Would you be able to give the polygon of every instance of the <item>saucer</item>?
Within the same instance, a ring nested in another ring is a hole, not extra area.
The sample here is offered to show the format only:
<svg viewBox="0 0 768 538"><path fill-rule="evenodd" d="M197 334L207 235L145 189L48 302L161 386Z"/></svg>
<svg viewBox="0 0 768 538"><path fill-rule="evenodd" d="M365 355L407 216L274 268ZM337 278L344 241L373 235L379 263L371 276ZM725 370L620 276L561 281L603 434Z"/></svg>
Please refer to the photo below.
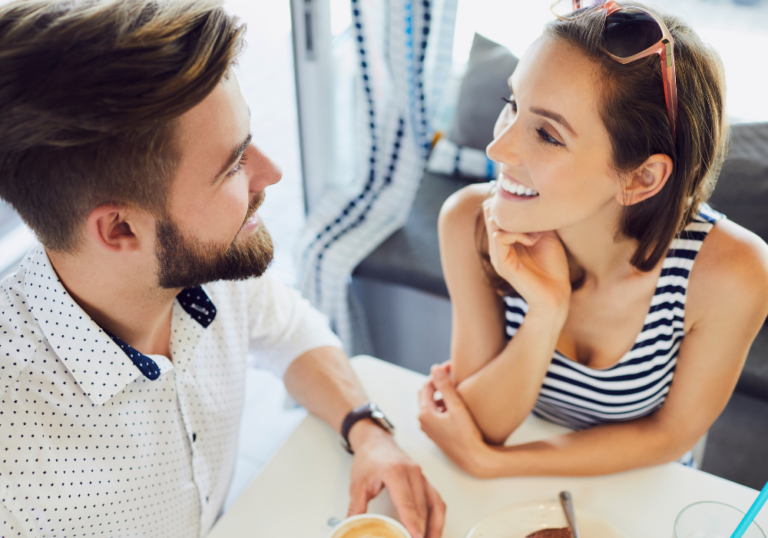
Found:
<svg viewBox="0 0 768 538"><path fill-rule="evenodd" d="M535 531L550 528L563 528L568 526L563 510L559 502L535 502L515 505L493 514L472 528L466 538L524 538ZM583 537L594 538L627 538L610 525L585 511L576 508L576 518L580 533Z"/></svg>

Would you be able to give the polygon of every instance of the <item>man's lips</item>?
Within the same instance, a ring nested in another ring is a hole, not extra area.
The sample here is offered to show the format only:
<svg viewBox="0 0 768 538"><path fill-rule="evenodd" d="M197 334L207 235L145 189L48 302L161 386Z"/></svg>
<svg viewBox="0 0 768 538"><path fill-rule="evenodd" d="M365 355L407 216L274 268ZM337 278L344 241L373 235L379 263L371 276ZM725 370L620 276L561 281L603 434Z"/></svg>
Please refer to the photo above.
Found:
<svg viewBox="0 0 768 538"><path fill-rule="evenodd" d="M244 222L242 228L253 226L257 224L259 219L257 213L257 211L262 204L264 200L265 196L262 191L249 205L249 209Z"/></svg>
<svg viewBox="0 0 768 538"><path fill-rule="evenodd" d="M258 213L254 213L244 224L244 227L258 223L259 219Z"/></svg>

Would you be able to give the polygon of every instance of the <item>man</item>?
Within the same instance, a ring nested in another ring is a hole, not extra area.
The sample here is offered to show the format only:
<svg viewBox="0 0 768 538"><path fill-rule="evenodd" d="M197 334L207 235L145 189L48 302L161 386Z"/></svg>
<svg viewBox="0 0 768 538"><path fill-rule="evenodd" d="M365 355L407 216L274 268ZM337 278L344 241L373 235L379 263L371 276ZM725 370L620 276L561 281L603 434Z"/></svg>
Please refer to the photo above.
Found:
<svg viewBox="0 0 768 538"><path fill-rule="evenodd" d="M1 536L204 536L221 511L234 466L243 401L246 353L250 347L262 365L282 376L292 397L344 435L353 454L350 514L365 512L368 501L387 486L400 517L414 538L438 538L443 530L444 504L417 467L395 444L386 424L370 405L324 317L265 272L273 254L269 235L257 212L266 188L280 180L280 169L250 141L248 110L230 68L242 45L243 28L213 0L28 0L0 6L0 197L10 202L42 242L24 260L18 272L0 283L0 523Z"/></svg>

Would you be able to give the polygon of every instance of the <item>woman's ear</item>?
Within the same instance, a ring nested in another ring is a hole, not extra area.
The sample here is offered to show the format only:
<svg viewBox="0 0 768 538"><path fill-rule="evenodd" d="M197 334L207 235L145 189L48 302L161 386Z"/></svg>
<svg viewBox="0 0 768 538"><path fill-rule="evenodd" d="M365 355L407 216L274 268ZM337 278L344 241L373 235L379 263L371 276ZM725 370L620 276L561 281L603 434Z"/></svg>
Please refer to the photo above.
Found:
<svg viewBox="0 0 768 538"><path fill-rule="evenodd" d="M617 194L617 200L621 205L628 206L636 204L645 200L655 195L663 188L671 174L673 169L672 159L668 155L662 154L656 154L649 157L642 165L637 168L630 174L628 182L623 190Z"/></svg>

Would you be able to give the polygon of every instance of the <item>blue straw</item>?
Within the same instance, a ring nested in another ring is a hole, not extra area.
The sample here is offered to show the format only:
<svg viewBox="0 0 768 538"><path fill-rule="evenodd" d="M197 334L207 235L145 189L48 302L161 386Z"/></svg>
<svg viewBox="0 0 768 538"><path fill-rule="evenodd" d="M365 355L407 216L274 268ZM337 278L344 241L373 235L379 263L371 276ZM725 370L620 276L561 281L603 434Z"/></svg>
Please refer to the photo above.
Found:
<svg viewBox="0 0 768 538"><path fill-rule="evenodd" d="M745 515L743 519L730 538L742 538L742 537L748 529L761 509L768 499L768 484L767 482L755 501Z"/></svg>

